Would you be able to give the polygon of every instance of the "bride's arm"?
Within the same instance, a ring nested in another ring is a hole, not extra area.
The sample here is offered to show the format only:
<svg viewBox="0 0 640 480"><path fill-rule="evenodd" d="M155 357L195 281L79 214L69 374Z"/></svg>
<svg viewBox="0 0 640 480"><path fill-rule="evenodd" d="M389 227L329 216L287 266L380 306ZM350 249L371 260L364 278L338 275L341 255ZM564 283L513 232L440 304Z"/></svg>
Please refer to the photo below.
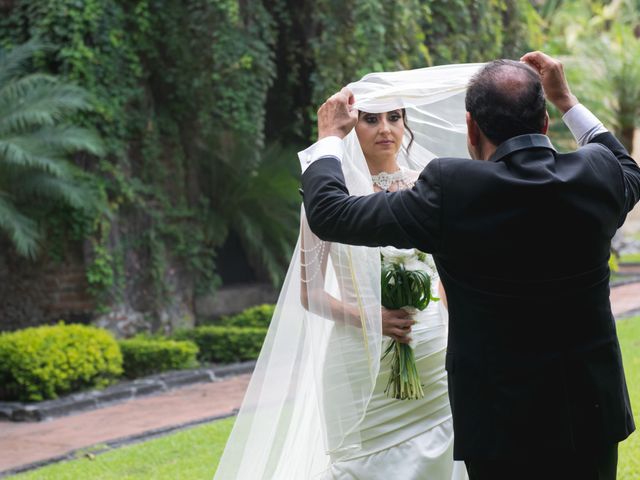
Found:
<svg viewBox="0 0 640 480"><path fill-rule="evenodd" d="M448 308L446 293L442 284L442 282L438 282L438 294L440 299L443 303L445 309L449 309Z"/></svg>
<svg viewBox="0 0 640 480"><path fill-rule="evenodd" d="M305 248L304 231L301 231L301 246L300 250L301 274L300 297L301 303L306 310L317 315L337 321L343 322L359 328L362 326L359 311L355 306L345 303L331 295L324 289L330 246L329 242L324 242L321 255L314 255L310 250ZM411 331L411 327L415 322L405 310L392 310L381 307L382 334L403 343L409 343L412 339L408 336ZM314 270L308 268L315 257L320 262L319 271L314 276ZM322 281L313 281L319 276Z"/></svg>
<svg viewBox="0 0 640 480"><path fill-rule="evenodd" d="M360 326L359 313L355 307L344 303L324 290L324 281L326 276L330 246L330 242L323 242L320 248L321 254L316 254L310 249L305 248L305 233L301 227L301 237L300 257L301 273L300 298L304 309L319 316L328 317L335 321L341 321L354 326ZM314 270L315 267L320 271Z"/></svg>

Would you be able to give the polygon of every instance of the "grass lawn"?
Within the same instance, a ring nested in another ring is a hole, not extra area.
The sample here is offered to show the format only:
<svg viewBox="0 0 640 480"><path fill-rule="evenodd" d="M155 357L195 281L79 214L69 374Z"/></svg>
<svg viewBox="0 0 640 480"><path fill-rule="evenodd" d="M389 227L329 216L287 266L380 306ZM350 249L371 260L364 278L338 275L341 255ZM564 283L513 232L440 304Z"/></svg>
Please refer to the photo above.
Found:
<svg viewBox="0 0 640 480"><path fill-rule="evenodd" d="M217 465L233 423L233 418L197 427L143 443L120 448L94 457L94 459L84 458L57 464L13 477L17 480L74 480L79 479L112 480L211 480ZM623 352L626 374L634 409L636 423L640 428L640 317L618 321L618 331ZM618 480L636 480L640 478L640 433L636 432L620 446L620 452Z"/></svg>
<svg viewBox="0 0 640 480"><path fill-rule="evenodd" d="M621 345L627 382L630 393L636 426L640 430L640 317L618 321L618 333ZM618 480L636 480L640 478L640 433L637 431L620 445L619 455Z"/></svg>
<svg viewBox="0 0 640 480"><path fill-rule="evenodd" d="M142 443L119 448L96 456L91 459L85 457L75 460L56 464L32 471L10 477L17 480L152 480L211 480L233 424L234 417L192 428Z"/></svg>
<svg viewBox="0 0 640 480"><path fill-rule="evenodd" d="M619 263L640 263L640 253L635 253L631 254L627 254L621 255L620 260L619 258Z"/></svg>

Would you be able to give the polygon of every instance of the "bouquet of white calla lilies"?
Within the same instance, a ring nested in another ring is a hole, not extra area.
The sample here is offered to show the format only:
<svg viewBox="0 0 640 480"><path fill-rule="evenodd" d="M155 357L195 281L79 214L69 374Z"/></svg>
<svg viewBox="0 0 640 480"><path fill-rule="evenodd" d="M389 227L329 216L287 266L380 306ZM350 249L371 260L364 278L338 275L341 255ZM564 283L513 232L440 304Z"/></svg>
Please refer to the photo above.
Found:
<svg viewBox="0 0 640 480"><path fill-rule="evenodd" d="M381 251L382 262L381 289L382 306L389 309L404 309L412 315L427 308L430 302L440 300L431 294L431 278L427 271L432 269L425 263L427 255L416 250L401 250L390 247L384 247ZM385 393L392 398L401 399L419 399L423 397L424 393L417 368L413 348L410 344L401 343L395 340L391 340L382 358L391 357L391 371L388 383L385 389Z"/></svg>

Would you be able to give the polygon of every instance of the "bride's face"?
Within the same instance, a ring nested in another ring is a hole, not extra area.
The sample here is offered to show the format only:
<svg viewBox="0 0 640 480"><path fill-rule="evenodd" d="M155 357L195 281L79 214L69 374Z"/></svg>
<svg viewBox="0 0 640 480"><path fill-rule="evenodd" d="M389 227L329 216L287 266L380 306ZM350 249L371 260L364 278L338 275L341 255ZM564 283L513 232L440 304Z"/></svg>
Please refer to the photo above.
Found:
<svg viewBox="0 0 640 480"><path fill-rule="evenodd" d="M378 114L364 112L360 112L358 121L355 128L358 139L366 159L370 161L381 161L390 157L394 158L401 147L405 129L401 111L400 109Z"/></svg>

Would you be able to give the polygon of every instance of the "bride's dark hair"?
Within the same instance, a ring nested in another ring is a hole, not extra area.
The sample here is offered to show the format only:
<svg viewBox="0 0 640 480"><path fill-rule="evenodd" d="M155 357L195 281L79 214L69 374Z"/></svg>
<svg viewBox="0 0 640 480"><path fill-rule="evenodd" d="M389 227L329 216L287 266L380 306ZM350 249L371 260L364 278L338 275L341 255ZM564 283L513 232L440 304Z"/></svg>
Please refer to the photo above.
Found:
<svg viewBox="0 0 640 480"><path fill-rule="evenodd" d="M406 109L402 108L401 110L402 114L403 124L406 131L408 132L410 140L406 148L406 153L408 154L412 144L414 141L414 135L408 124L407 117Z"/></svg>

